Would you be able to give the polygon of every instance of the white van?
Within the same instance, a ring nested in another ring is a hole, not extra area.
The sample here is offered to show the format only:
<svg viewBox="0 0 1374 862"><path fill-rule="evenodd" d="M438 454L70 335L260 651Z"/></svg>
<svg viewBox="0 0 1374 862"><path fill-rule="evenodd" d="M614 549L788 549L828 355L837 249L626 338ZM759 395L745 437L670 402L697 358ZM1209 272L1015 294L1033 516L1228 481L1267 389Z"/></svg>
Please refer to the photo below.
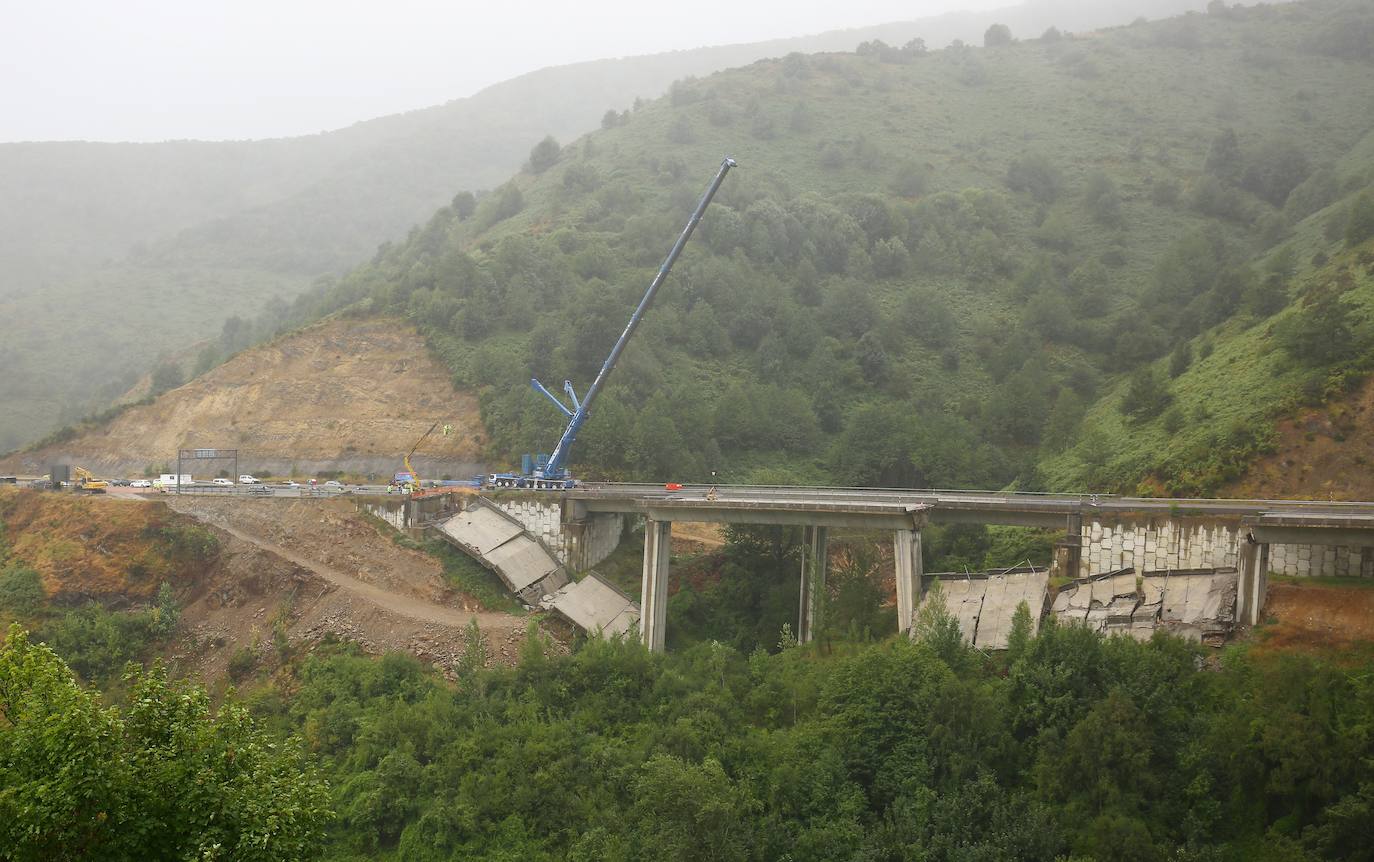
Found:
<svg viewBox="0 0 1374 862"><path fill-rule="evenodd" d="M160 474L158 481L159 486L163 488L175 488L179 485L184 487L188 487L195 484L191 474Z"/></svg>
<svg viewBox="0 0 1374 862"><path fill-rule="evenodd" d="M257 485L262 483L253 476L248 474L244 474L239 477L239 483L242 485Z"/></svg>

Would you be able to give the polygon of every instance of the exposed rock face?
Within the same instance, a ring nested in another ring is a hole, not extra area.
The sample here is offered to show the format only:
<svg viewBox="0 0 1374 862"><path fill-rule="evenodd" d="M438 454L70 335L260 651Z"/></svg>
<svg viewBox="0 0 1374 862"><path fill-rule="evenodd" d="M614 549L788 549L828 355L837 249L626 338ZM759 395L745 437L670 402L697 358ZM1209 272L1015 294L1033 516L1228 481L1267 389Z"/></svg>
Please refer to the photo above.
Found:
<svg viewBox="0 0 1374 862"><path fill-rule="evenodd" d="M153 404L130 408L107 425L63 443L0 460L0 472L43 475L51 463L75 463L106 475L138 475L151 465L175 465L178 448L238 448L241 472L306 476L325 469L388 475L401 467L401 458L437 419L453 428L447 437L438 432L427 438L412 463L425 475L465 477L482 471L479 458L485 442L476 395L454 390L449 372L431 356L414 327L393 319L328 321L245 352L187 384L163 394ZM213 464L213 470L230 469L228 464Z"/></svg>

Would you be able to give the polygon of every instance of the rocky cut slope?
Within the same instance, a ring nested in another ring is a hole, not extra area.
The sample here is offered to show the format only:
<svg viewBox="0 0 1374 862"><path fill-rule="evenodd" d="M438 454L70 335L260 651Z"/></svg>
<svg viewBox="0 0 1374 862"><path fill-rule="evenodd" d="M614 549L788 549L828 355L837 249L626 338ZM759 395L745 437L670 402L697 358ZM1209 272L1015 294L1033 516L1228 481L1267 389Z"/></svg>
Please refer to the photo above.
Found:
<svg viewBox="0 0 1374 862"><path fill-rule="evenodd" d="M130 407L104 426L69 432L68 438L0 459L0 471L43 475L53 463L74 463L108 476L134 476L175 464L178 447L238 448L241 471L272 475L310 476L322 470L386 475L401 468L401 459L436 421L452 426L451 434L430 434L412 462L424 475L465 477L481 471L480 458L485 442L474 395L454 389L449 372L431 357L413 326L390 318L350 319L330 320L246 351L208 373L145 404ZM229 469L227 464L213 463L215 469Z"/></svg>

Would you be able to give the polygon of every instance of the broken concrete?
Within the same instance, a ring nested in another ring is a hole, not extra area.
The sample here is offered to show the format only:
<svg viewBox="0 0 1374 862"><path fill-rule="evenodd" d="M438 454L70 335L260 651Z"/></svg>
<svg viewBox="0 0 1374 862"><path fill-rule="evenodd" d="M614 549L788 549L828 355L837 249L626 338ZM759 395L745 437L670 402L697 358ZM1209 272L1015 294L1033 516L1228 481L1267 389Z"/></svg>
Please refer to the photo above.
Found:
<svg viewBox="0 0 1374 862"><path fill-rule="evenodd" d="M568 584L540 602L541 607L559 614L585 631L611 637L619 637L637 629L639 621L639 609L636 603L613 585L594 572L589 572L582 580Z"/></svg>
<svg viewBox="0 0 1374 862"><path fill-rule="evenodd" d="M469 503L465 510L434 526L440 537L461 549L495 572L509 590L528 605L533 606L568 583L569 578L564 567L546 547L527 532L520 523L487 501L479 497Z"/></svg>
<svg viewBox="0 0 1374 862"><path fill-rule="evenodd" d="M965 640L973 646L984 649L1006 649L1013 617L1020 602L1026 601L1031 615L1032 635L1037 631L1044 611L1048 587L1048 569L1029 567L978 573L946 573L929 575L924 579L922 605L929 599L929 583L938 579L949 611L957 619Z"/></svg>
<svg viewBox="0 0 1374 862"><path fill-rule="evenodd" d="M520 521L489 500L478 497L469 501L463 511L432 526L441 538L472 556L499 576L509 590L527 604L556 612L585 631L619 636L639 625L640 607L627 596L591 571L582 581L572 581L565 567L551 549L528 531Z"/></svg>
<svg viewBox="0 0 1374 862"><path fill-rule="evenodd" d="M1158 629L1192 640L1218 645L1234 630L1238 576L1234 568L1147 572L1139 576L1131 567L1075 580L1060 590L1050 611L1062 622L1084 625L1102 633L1124 633L1142 640L1147 639Z"/></svg>

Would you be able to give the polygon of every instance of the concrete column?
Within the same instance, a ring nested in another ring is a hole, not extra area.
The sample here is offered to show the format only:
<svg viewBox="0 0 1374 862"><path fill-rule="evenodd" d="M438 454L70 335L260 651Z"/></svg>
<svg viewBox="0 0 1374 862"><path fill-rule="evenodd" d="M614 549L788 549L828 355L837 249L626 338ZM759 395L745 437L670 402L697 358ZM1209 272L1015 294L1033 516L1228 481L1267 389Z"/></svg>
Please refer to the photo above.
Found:
<svg viewBox="0 0 1374 862"><path fill-rule="evenodd" d="M1068 516L1066 533L1063 539L1055 543L1053 567L1058 575L1073 578L1082 577L1082 515L1076 513Z"/></svg>
<svg viewBox="0 0 1374 862"><path fill-rule="evenodd" d="M923 572L921 531L917 529L895 531L894 540L894 551L898 613L898 632L909 635L914 618L915 609L921 595L921 581Z"/></svg>
<svg viewBox="0 0 1374 862"><path fill-rule="evenodd" d="M671 522L646 519L645 530L644 560L640 609L641 640L651 651L662 652L665 647L666 610L670 556Z"/></svg>
<svg viewBox="0 0 1374 862"><path fill-rule="evenodd" d="M1260 620L1264 594L1264 578L1261 572L1261 546L1250 541L1247 536L1242 536L1238 550L1238 574L1236 616L1239 624L1255 626ZM1263 555L1267 561L1267 552Z"/></svg>
<svg viewBox="0 0 1374 862"><path fill-rule="evenodd" d="M1260 563L1260 550L1256 543L1251 545L1242 534L1235 558L1235 620L1239 626L1253 626L1250 616L1250 595L1254 590L1254 574Z"/></svg>
<svg viewBox="0 0 1374 862"><path fill-rule="evenodd" d="M1267 586L1269 567L1269 543L1259 545L1259 556L1256 577L1256 588L1254 596L1254 606L1253 611L1256 624L1264 620L1264 608L1267 601Z"/></svg>
<svg viewBox="0 0 1374 862"><path fill-rule="evenodd" d="M801 581L799 619L797 629L798 643L809 643L813 641L820 622L819 615L821 598L825 593L828 553L828 527L804 527L801 561Z"/></svg>

